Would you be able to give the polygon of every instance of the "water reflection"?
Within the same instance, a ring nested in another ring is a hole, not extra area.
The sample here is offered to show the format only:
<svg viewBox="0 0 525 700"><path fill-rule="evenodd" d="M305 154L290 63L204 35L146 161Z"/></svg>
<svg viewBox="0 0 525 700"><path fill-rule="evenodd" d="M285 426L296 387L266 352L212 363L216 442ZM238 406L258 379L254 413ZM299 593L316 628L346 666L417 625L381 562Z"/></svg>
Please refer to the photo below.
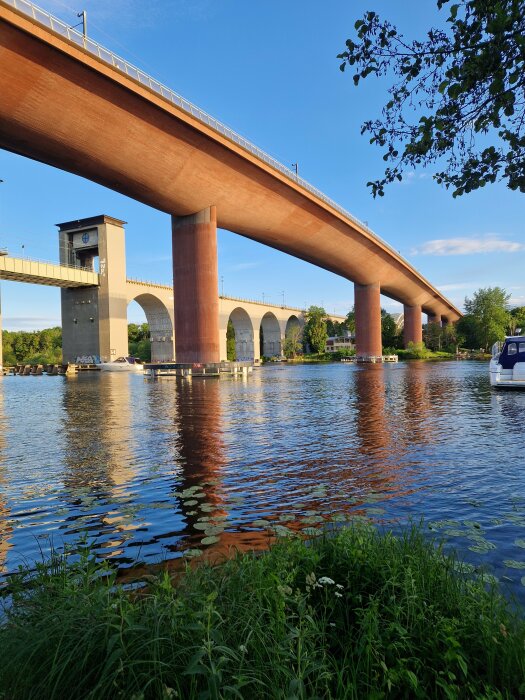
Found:
<svg viewBox="0 0 525 700"><path fill-rule="evenodd" d="M0 390L0 574L5 570L5 563L10 546L9 541L13 528L9 521L10 512L8 506L7 496L8 492L7 483L7 467L5 460L6 435L8 428L7 420L3 406L3 395Z"/></svg>
<svg viewBox="0 0 525 700"><path fill-rule="evenodd" d="M142 377L106 373L66 378L4 378L0 385L0 565L13 571L22 556L31 561L42 547L70 543L85 531L94 542L97 553L126 569L139 561L149 565L164 558L174 560L191 550L225 553L232 548L266 548L272 536L265 524L280 532L317 527L337 513L366 515L387 524L423 516L434 523L454 522L455 535L469 522L478 522L495 548L476 541L477 550L469 550L472 540L459 540L466 553L492 562L518 560L522 552L514 542L525 538L525 509L516 498L525 491L525 473L522 467L521 432L525 393L491 392L484 364L416 362L394 366L305 365L264 367L249 378L144 381Z"/></svg>

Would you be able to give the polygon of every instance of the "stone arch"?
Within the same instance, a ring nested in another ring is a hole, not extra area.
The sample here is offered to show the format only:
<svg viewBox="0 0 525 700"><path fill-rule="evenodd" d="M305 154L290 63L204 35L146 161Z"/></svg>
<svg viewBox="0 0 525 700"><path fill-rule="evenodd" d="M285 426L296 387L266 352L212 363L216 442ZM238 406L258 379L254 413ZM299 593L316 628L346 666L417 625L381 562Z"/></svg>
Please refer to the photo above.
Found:
<svg viewBox="0 0 525 700"><path fill-rule="evenodd" d="M250 317L246 310L241 307L237 307L229 314L229 319L232 323L235 331L235 342L236 360L253 362L254 358L254 331L252 322Z"/></svg>
<svg viewBox="0 0 525 700"><path fill-rule="evenodd" d="M150 293L142 293L129 298L128 303L135 301L140 305L144 312L149 326L151 345L151 362L161 362L172 361L174 358L174 332L172 319L167 307L161 299Z"/></svg>
<svg viewBox="0 0 525 700"><path fill-rule="evenodd" d="M281 355L281 331L279 323L275 314L268 310L261 319L260 327L261 337L261 355L268 357L277 357Z"/></svg>
<svg viewBox="0 0 525 700"><path fill-rule="evenodd" d="M285 333L285 337L289 332L292 327L299 327L301 330L304 324L303 323L296 315L292 314L287 320L286 322Z"/></svg>

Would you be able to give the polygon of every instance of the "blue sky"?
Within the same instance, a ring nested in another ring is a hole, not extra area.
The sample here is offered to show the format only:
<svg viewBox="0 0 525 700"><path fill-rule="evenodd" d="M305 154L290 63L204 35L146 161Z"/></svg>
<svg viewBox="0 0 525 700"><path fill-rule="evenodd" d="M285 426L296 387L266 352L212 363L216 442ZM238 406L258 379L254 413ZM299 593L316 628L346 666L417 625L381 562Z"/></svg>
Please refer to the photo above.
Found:
<svg viewBox="0 0 525 700"><path fill-rule="evenodd" d="M87 0L75 7L71 0L40 0L40 6L74 25L77 11L87 9L89 36L142 68L286 164L299 163L300 174L361 219L399 251L458 306L479 287L501 285L512 295L512 303L525 304L525 244L523 196L497 184L457 199L432 181L432 169L409 172L403 182L389 187L384 198L373 200L365 183L383 174L381 151L360 134L360 123L377 115L386 100L385 84L370 78L355 89L349 73L341 74L336 54L342 51L355 21L369 8L390 19L408 36L416 36L440 19L432 0L403 2L331 0L322 4L313 0L250 2L230 0ZM44 260L58 259L56 223L104 213L127 221L127 276L170 283L170 223L169 216L80 178L0 150L0 241L13 256L22 254ZM219 271L225 294L281 302L283 291L286 303L295 306L323 304L329 312L346 313L353 304L353 286L349 281L234 234L219 231ZM35 329L60 324L60 297L57 289L2 282L3 326L8 329ZM129 321L141 321L144 317L137 304L129 307ZM384 307L393 312L401 307L384 297Z"/></svg>

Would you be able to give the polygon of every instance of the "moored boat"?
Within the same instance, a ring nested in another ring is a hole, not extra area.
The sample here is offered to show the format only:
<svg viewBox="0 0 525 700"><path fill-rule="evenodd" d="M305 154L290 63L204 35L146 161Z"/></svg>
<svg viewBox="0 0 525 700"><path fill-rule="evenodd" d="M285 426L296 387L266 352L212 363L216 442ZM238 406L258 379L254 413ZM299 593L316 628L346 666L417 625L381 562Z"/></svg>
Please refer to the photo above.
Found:
<svg viewBox="0 0 525 700"><path fill-rule="evenodd" d="M137 358L131 357L120 357L112 362L101 362L98 366L102 371L123 372L143 372L143 364Z"/></svg>
<svg viewBox="0 0 525 700"><path fill-rule="evenodd" d="M493 387L513 388L521 388L525 389L525 336L507 336L504 341L495 343L492 349L492 357L490 363L490 382Z"/></svg>

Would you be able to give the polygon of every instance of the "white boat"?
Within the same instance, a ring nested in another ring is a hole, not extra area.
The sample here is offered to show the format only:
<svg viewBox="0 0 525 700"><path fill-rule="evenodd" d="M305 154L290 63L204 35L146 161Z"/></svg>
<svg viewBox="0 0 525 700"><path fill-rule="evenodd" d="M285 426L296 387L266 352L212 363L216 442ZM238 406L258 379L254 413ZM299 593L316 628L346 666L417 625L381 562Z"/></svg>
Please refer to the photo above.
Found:
<svg viewBox="0 0 525 700"><path fill-rule="evenodd" d="M102 371L121 372L143 372L143 364L137 359L133 357L120 357L112 362L101 362L98 366Z"/></svg>
<svg viewBox="0 0 525 700"><path fill-rule="evenodd" d="M504 341L495 343L492 349L492 357L490 363L490 382L493 387L516 388L521 388L525 389L525 336L507 336Z"/></svg>

